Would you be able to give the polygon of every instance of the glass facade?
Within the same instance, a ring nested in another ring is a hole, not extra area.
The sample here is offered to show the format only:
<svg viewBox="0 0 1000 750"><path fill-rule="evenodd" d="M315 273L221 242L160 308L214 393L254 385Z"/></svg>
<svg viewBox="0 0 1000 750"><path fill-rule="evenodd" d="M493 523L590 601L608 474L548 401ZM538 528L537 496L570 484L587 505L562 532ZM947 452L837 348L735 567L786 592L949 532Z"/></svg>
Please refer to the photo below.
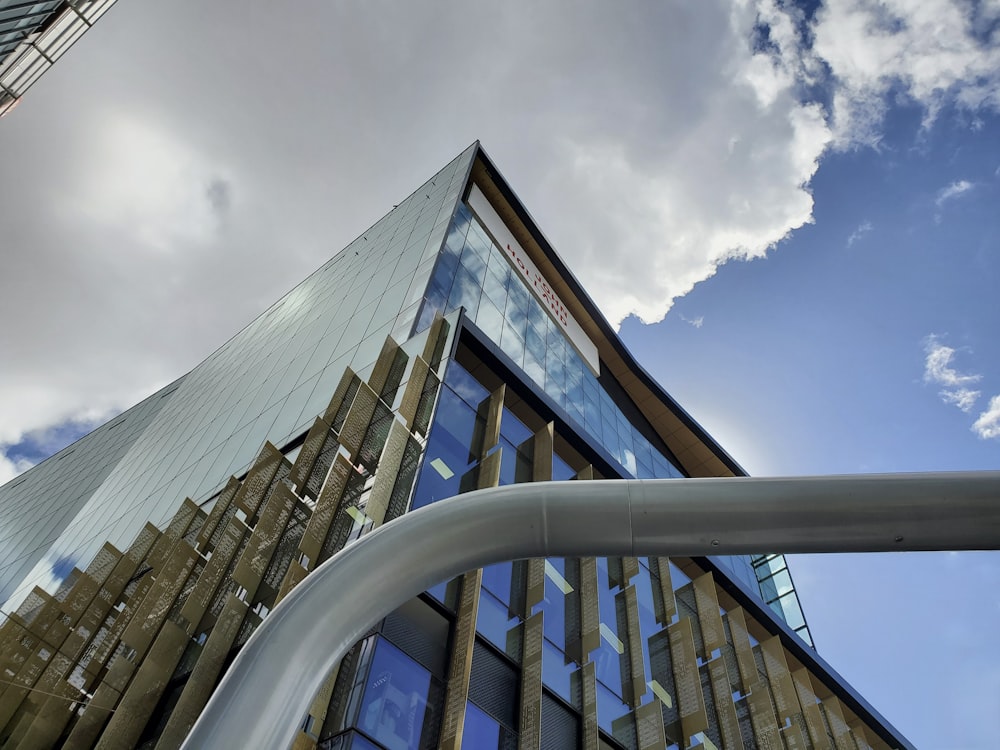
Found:
<svg viewBox="0 0 1000 750"><path fill-rule="evenodd" d="M591 370L460 199L472 179L482 179L486 158L476 144L179 382L76 444L76 453L42 463L0 494L25 487L61 493L74 476L86 477L82 447L101 446L106 458L85 454L93 477L82 484L82 509L40 559L21 593L57 560L78 566L46 591L33 590L0 627L0 667L10 679L0 687L0 745L178 748L233 656L290 590L336 552L406 512L472 489L550 479L564 481L684 476L670 434L618 384ZM807 636L781 556L753 558L571 558L504 562L440 583L375 623L335 669L301 722L295 748L380 750L438 748L580 748L606 750L706 747L899 747L907 744L779 620Z"/></svg>
<svg viewBox="0 0 1000 750"><path fill-rule="evenodd" d="M50 547L70 525L94 493L180 387L183 378L167 386L59 452L34 468L0 487L0 602L13 596L20 583L44 556L48 567L41 566L38 580L47 585L57 585L77 565L85 564L88 558L73 554L46 555Z"/></svg>
<svg viewBox="0 0 1000 750"><path fill-rule="evenodd" d="M40 0L36 2L21 0L0 0L0 117L11 111L34 82L60 57L114 4L117 0Z"/></svg>
<svg viewBox="0 0 1000 750"><path fill-rule="evenodd" d="M433 272L415 330L422 330L439 314L463 308L466 314L578 427L596 440L622 466L624 476L632 478L663 478L680 477L684 474L634 426L566 338L556 323L517 273L466 204L461 203Z"/></svg>
<svg viewBox="0 0 1000 750"><path fill-rule="evenodd" d="M52 585L51 572L56 561L87 562L106 540L125 547L146 522L161 525L172 517L179 497L204 502L220 490L232 475L244 475L266 440L280 447L302 434L325 407L346 366L364 376L370 371L387 337L407 339L475 152L471 147L185 376L174 393L101 481L57 538L3 607L12 610L34 585ZM88 471L85 464L65 464L64 472ZM27 473L45 472L52 458Z"/></svg>

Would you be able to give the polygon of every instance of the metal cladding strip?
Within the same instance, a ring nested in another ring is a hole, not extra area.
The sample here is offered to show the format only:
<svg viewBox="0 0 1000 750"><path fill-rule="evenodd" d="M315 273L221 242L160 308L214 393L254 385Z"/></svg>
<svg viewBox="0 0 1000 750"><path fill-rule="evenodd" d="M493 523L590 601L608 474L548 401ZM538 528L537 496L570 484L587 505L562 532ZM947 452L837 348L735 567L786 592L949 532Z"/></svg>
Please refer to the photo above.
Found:
<svg viewBox="0 0 1000 750"><path fill-rule="evenodd" d="M965 473L783 478L744 478L528 483L474 491L418 509L378 528L318 567L275 608L237 657L186 740L184 748L226 747L287 748L295 738L299 723L329 672L359 637L384 616L426 588L465 571L501 561L538 557L741 554L769 551L782 553L1000 549L1000 472Z"/></svg>

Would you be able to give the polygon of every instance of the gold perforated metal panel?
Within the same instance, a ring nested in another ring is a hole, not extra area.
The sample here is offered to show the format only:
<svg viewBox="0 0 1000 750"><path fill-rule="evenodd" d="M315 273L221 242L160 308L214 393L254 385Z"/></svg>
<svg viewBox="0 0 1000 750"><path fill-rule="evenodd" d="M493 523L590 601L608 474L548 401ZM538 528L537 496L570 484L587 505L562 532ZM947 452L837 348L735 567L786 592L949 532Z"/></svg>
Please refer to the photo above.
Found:
<svg viewBox="0 0 1000 750"><path fill-rule="evenodd" d="M543 629L543 613L539 612L527 619L524 624L524 633L522 653L521 690L519 750L534 750L540 746L541 738L542 659Z"/></svg>
<svg viewBox="0 0 1000 750"><path fill-rule="evenodd" d="M691 621L685 617L668 627L668 637L683 733L686 739L708 728L708 721L699 674Z"/></svg>

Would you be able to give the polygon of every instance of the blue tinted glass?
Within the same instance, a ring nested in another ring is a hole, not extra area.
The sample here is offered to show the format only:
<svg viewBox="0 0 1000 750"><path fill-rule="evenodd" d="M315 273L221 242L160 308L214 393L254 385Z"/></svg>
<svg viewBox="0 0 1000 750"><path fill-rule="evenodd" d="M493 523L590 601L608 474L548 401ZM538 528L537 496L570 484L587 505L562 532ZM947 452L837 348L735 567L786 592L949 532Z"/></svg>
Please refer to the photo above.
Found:
<svg viewBox="0 0 1000 750"><path fill-rule="evenodd" d="M634 747L634 724L627 718L630 711L629 707L617 696L599 682L597 686L597 704L598 724L604 731L613 736L628 747Z"/></svg>
<svg viewBox="0 0 1000 750"><path fill-rule="evenodd" d="M535 327L529 324L527 327L525 341L526 350L531 353L537 362L545 362L546 354L546 348L544 338L536 331Z"/></svg>
<svg viewBox="0 0 1000 750"><path fill-rule="evenodd" d="M533 433L505 406L502 411L501 426L501 434L509 440L513 445L520 445L533 436Z"/></svg>
<svg viewBox="0 0 1000 750"><path fill-rule="evenodd" d="M597 558L598 586L598 597L601 637L600 647L591 657L596 663L597 679L614 691L617 695L622 696L622 681L621 677L624 665L625 653L623 638L618 632L615 594L611 587L606 558Z"/></svg>
<svg viewBox="0 0 1000 750"><path fill-rule="evenodd" d="M351 735L350 750L380 750L380 748L359 734L352 732Z"/></svg>
<svg viewBox="0 0 1000 750"><path fill-rule="evenodd" d="M460 261L462 267L469 271L481 287L486 274L486 262L481 254L478 253L472 248L471 243L467 243L462 253Z"/></svg>
<svg viewBox="0 0 1000 750"><path fill-rule="evenodd" d="M508 561L488 566L483 568L482 586L494 594L500 601L509 606L511 601L512 571L512 562Z"/></svg>
<svg viewBox="0 0 1000 750"><path fill-rule="evenodd" d="M430 673L388 642L380 638L370 667L357 725L370 736L383 745L401 750L419 750L431 679Z"/></svg>
<svg viewBox="0 0 1000 750"><path fill-rule="evenodd" d="M553 480L569 480L575 478L576 472L562 459L557 455L553 453L552 462L552 470Z"/></svg>
<svg viewBox="0 0 1000 750"><path fill-rule="evenodd" d="M463 750L495 750L499 747L500 733L500 724L493 719L469 701L466 708L463 732L462 745Z"/></svg>
<svg viewBox="0 0 1000 750"><path fill-rule="evenodd" d="M457 256L461 253L465 240L465 235L468 228L468 224L460 226L454 224L449 231L443 248L444 252L450 255Z"/></svg>
<svg viewBox="0 0 1000 750"><path fill-rule="evenodd" d="M451 312L461 306L466 308L467 315L474 319L478 309L481 289L477 280L462 266L458 271L448 300L447 311Z"/></svg>
<svg viewBox="0 0 1000 750"><path fill-rule="evenodd" d="M503 314L487 296L481 298L475 322L482 332L492 341L499 341L501 337L504 320Z"/></svg>
<svg viewBox="0 0 1000 750"><path fill-rule="evenodd" d="M445 374L444 382L468 405L475 408L490 395L488 390L481 384L464 368L455 361L451 361Z"/></svg>
<svg viewBox="0 0 1000 750"><path fill-rule="evenodd" d="M500 650L520 662L520 639L518 631L520 624L519 618L511 615L507 606L501 602L486 589L481 589L476 628L478 632Z"/></svg>
<svg viewBox="0 0 1000 750"><path fill-rule="evenodd" d="M466 247L476 254L485 263L489 256L492 248L492 243L489 239L487 234L481 227L478 222L473 222L466 238Z"/></svg>
<svg viewBox="0 0 1000 750"><path fill-rule="evenodd" d="M576 687L576 683L579 678L578 665L570 659L547 639L543 639L542 668L542 682L554 692L572 705L579 707L580 692Z"/></svg>
<svg viewBox="0 0 1000 750"><path fill-rule="evenodd" d="M540 303L532 297L528 311L528 318L531 325L535 326L537 330L541 332L541 335L544 339L546 328L546 320L548 316L544 311Z"/></svg>
<svg viewBox="0 0 1000 750"><path fill-rule="evenodd" d="M469 451L482 421L471 407L459 398L448 387L443 387L427 446L425 461L412 503L414 509L459 493L461 477L470 469L478 458Z"/></svg>
<svg viewBox="0 0 1000 750"><path fill-rule="evenodd" d="M485 275L483 286L486 295L501 312L505 309L507 297L506 284L506 279L493 273L491 268Z"/></svg>
<svg viewBox="0 0 1000 750"><path fill-rule="evenodd" d="M504 324L503 331L501 335L500 345L501 349L513 362L519 366L523 363L524 349L524 345L523 340L514 325L508 320Z"/></svg>
<svg viewBox="0 0 1000 750"><path fill-rule="evenodd" d="M501 486L532 481L532 464L531 457L517 448L502 436L500 441L501 459L500 477L499 482Z"/></svg>
<svg viewBox="0 0 1000 750"><path fill-rule="evenodd" d="M518 273L513 270L503 252L490 241L488 234L473 217L461 251L461 266L457 268L452 252L456 247L458 233L449 236L446 253L442 253L440 286L446 295L446 303L435 297L434 308L439 310L446 304L449 311L464 305L469 316L490 339L500 345L501 350L573 420L605 447L614 460L622 464L626 475L649 477L674 477L682 475L660 455L661 463L657 464L648 456L649 444L631 425L576 351L567 341L559 324L555 322ZM419 317L417 330L422 330L433 318L433 312L426 304ZM471 214L463 204L461 221Z"/></svg>
<svg viewBox="0 0 1000 750"><path fill-rule="evenodd" d="M521 314L526 321L528 312L529 300L529 293L521 281L516 275L512 274L508 286L508 292L509 304L512 304Z"/></svg>

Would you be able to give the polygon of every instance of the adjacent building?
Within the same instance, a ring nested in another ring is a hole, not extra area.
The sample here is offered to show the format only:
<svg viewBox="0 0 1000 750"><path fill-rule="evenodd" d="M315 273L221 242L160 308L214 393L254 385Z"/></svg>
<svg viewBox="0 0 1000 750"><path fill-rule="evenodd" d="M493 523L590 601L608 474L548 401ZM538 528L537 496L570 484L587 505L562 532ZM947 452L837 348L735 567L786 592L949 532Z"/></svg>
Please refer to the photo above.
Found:
<svg viewBox="0 0 1000 750"><path fill-rule="evenodd" d="M57 60L113 5L116 0L0 0L0 118L12 111L28 88Z"/></svg>
<svg viewBox="0 0 1000 750"><path fill-rule="evenodd" d="M283 597L322 562L373 529L411 510L468 490L518 482L742 475L738 464L636 363L477 142L190 373L0 489L0 531L6 619L0 628L0 743L7 747L179 747L233 657ZM586 558L516 561L487 567L437 585L384 619L343 658L302 720L296 749L565 748L648 750L654 748L896 748L910 745L814 651L784 559L765 554L752 558Z"/></svg>

